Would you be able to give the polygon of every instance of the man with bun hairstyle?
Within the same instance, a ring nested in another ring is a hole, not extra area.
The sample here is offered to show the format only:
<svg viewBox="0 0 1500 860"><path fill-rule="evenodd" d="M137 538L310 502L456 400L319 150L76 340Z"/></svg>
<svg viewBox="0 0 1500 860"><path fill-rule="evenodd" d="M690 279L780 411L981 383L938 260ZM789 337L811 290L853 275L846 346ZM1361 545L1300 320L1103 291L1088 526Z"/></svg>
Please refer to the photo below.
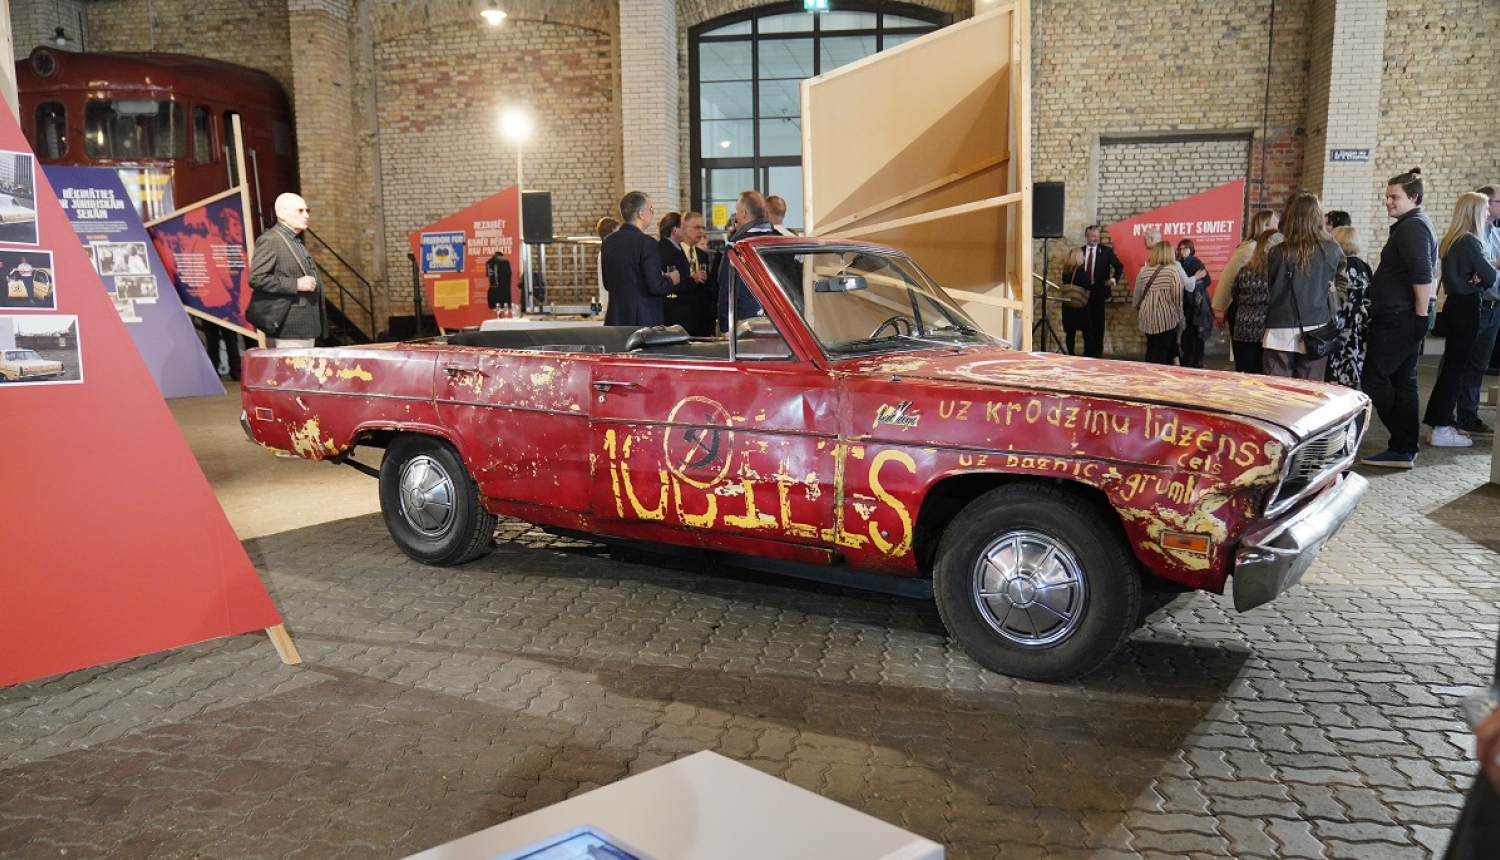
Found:
<svg viewBox="0 0 1500 860"><path fill-rule="evenodd" d="M1433 226L1421 206L1424 191L1419 167L1390 179L1383 199L1389 216L1395 219L1369 289L1371 316L1367 333L1368 352L1361 376L1361 388L1371 399L1377 415L1390 433L1389 449L1360 461L1367 466L1407 469L1413 468L1419 446L1419 398L1416 376L1416 364L1429 329L1438 271L1438 244Z"/></svg>

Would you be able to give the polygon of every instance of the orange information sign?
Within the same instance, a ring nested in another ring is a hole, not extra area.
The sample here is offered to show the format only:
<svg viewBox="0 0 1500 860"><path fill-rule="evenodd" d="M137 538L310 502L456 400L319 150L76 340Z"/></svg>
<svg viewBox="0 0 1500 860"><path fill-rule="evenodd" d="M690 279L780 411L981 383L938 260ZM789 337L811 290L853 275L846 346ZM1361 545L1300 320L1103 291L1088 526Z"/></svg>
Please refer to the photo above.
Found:
<svg viewBox="0 0 1500 860"><path fill-rule="evenodd" d="M486 299L490 286L487 268L493 256L500 253L506 259L510 273L510 284L497 286L501 291L510 293L512 304L519 306L521 297L519 290L521 270L519 223L520 188L514 185L409 234L410 248L418 261L426 298L439 326L451 330L477 326L496 315Z"/></svg>
<svg viewBox="0 0 1500 860"><path fill-rule="evenodd" d="M15 210L0 228L0 249L27 257L15 279L22 287L0 304L0 514L0 685L11 684L224 636L270 627L284 638L280 616L221 509L86 252L8 109L0 120L0 181ZM37 297L41 258L50 262L44 301Z"/></svg>

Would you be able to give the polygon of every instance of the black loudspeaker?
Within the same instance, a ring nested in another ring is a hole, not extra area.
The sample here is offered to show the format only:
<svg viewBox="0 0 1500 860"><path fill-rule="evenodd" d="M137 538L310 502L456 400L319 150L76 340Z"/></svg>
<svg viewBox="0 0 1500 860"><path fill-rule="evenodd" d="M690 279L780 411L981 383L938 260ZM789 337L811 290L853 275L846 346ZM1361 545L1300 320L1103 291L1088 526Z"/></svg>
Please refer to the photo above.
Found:
<svg viewBox="0 0 1500 860"><path fill-rule="evenodd" d="M1061 182L1036 182L1033 187L1033 238L1064 238L1065 185Z"/></svg>
<svg viewBox="0 0 1500 860"><path fill-rule="evenodd" d="M522 201L523 241L528 244L546 244L553 241L553 222L551 193L546 191L522 191Z"/></svg>

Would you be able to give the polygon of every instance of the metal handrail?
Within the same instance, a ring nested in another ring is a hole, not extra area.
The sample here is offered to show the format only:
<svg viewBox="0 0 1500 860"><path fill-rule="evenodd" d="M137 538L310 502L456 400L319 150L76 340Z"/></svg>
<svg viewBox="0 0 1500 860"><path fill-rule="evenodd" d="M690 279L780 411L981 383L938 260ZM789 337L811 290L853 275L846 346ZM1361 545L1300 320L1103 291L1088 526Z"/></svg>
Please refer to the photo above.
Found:
<svg viewBox="0 0 1500 860"><path fill-rule="evenodd" d="M327 266L320 264L318 266L337 289L340 300L338 306L346 321L358 329L345 309L351 303L362 311L369 324L368 331L359 331L369 340L373 340L377 329L376 320L374 286L361 273L346 260L325 240L309 228L304 232L317 242L319 246L336 260L365 287L367 302L360 300L359 296L346 287Z"/></svg>

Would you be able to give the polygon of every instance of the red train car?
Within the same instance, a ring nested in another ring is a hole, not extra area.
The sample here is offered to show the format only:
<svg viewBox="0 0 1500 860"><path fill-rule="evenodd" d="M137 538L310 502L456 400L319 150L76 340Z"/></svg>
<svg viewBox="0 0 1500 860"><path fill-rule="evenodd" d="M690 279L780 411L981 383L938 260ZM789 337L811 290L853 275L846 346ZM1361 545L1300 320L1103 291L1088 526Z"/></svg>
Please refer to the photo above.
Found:
<svg viewBox="0 0 1500 860"><path fill-rule="evenodd" d="M22 130L43 165L114 166L139 203L143 218L150 220L234 186L238 169L233 145L232 116L240 116L246 156L245 167L257 220L262 230L274 223L273 204L276 194L299 189L293 118L290 101L282 87L268 73L217 60L166 53L70 53L42 46L16 65Z"/></svg>

